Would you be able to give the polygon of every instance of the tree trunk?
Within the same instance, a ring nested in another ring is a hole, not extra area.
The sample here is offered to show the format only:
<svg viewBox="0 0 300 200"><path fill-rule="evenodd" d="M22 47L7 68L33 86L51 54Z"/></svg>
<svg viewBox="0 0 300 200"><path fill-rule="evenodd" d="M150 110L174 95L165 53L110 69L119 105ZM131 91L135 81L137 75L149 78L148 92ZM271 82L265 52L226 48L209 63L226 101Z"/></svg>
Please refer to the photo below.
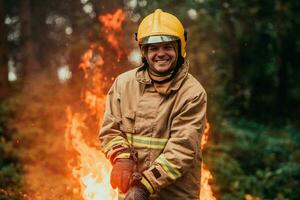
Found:
<svg viewBox="0 0 300 200"><path fill-rule="evenodd" d="M278 2L279 6L279 8L277 14L277 29L278 39L277 43L279 51L277 57L278 72L277 77L278 77L277 98L277 107L278 117L281 121L286 119L287 99L287 94L288 80L287 76L288 72L287 69L288 61L287 54L292 50L288 48L289 42L285 37L285 25L283 20L284 14L283 6L283 2L279 0Z"/></svg>
<svg viewBox="0 0 300 200"><path fill-rule="evenodd" d="M240 50L240 43L239 39L237 35L237 28L234 23L232 14L230 12L230 8L223 6L227 4L226 0L221 0L221 4L223 11L222 11L224 15L223 20L223 29L222 36L226 40L225 43L229 46L224 49L226 55L228 59L229 70L231 74L230 80L226 86L229 94L233 97L231 101L227 103L228 108L235 107L240 114L245 109L243 104L244 100L243 91L244 87L243 78L242 73L243 75L243 69L241 65Z"/></svg>
<svg viewBox="0 0 300 200"><path fill-rule="evenodd" d="M69 42L71 47L70 50L68 57L68 64L69 68L72 73L72 76L70 82L69 82L73 90L74 94L78 95L78 99L80 99L79 97L82 85L82 82L84 78L83 70L79 68L79 63L80 65L81 58L85 51L87 50L88 46L87 42L85 41L84 34L86 31L82 24L82 20L83 20L85 16L82 10L82 4L80 0L74 0L70 6L71 10L70 11L70 15L72 30L72 34Z"/></svg>
<svg viewBox="0 0 300 200"><path fill-rule="evenodd" d="M236 33L237 32L236 27L233 22L232 17L228 9L223 6L222 6L224 15L224 33L229 45L229 51L230 49L229 56L230 62L232 66L232 70L231 71L233 84L237 86L241 84L242 75L242 71L240 59L240 47L238 39ZM221 1L222 5L224 4L228 3L227 2L223 0Z"/></svg>
<svg viewBox="0 0 300 200"><path fill-rule="evenodd" d="M21 1L20 2L20 11L21 33L21 53L22 71L25 78L25 79L29 76L30 76L36 72L40 69L40 65L37 59L35 49L35 45L34 40L32 36L32 24L31 11L30 0L23 0Z"/></svg>
<svg viewBox="0 0 300 200"><path fill-rule="evenodd" d="M7 31L5 23L5 15L6 11L4 5L4 0L0 0L0 100L6 97L8 97L7 96L9 92L8 73L8 57L7 38Z"/></svg>
<svg viewBox="0 0 300 200"><path fill-rule="evenodd" d="M284 120L285 116L286 112L285 112L287 105L286 98L287 100L287 60L285 55L283 55L284 53L282 49L280 56L279 54L277 59L278 67L278 84L277 101L277 105L279 117L280 118L282 117ZM282 48L283 48L283 46L279 47ZM282 41L279 42L282 43Z"/></svg>

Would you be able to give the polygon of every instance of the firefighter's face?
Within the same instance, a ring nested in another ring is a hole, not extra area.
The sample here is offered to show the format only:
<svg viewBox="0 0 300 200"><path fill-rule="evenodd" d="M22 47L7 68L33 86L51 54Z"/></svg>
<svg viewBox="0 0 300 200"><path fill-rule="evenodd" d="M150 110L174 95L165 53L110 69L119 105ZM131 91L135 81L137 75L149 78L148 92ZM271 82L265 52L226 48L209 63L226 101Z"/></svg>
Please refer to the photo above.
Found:
<svg viewBox="0 0 300 200"><path fill-rule="evenodd" d="M155 72L161 74L166 74L170 72L176 65L178 56L178 47L177 42L166 42L162 43L150 44L147 48L146 54L145 56L150 68Z"/></svg>

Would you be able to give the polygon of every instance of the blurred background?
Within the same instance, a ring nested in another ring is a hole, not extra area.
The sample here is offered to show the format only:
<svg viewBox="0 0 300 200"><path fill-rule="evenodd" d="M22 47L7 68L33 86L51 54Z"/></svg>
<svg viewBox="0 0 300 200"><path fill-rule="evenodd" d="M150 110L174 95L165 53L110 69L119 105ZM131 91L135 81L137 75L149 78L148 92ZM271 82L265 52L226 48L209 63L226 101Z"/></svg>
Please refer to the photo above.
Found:
<svg viewBox="0 0 300 200"><path fill-rule="evenodd" d="M103 1L97 0L0 0L0 199L80 199L81 185L71 174L78 165L80 152L74 150L78 143L73 143L73 149L69 149L65 138L74 136L64 134L68 123L67 107L71 105L73 112L87 113L83 120L86 124L83 139L91 148L99 146L97 139L98 123L101 118L104 97L114 78L119 74L140 65L140 54L134 36L141 19L158 8L176 15L182 22L188 33L187 50L190 63L190 71L202 84L208 93L208 119L211 128L207 146L203 149L203 160L212 175L209 184L215 197L223 200L250 199L299 199L300 191L300 64L300 1L293 0L136 0ZM82 102L83 98L98 108L92 109ZM92 89L89 96L81 91Z"/></svg>

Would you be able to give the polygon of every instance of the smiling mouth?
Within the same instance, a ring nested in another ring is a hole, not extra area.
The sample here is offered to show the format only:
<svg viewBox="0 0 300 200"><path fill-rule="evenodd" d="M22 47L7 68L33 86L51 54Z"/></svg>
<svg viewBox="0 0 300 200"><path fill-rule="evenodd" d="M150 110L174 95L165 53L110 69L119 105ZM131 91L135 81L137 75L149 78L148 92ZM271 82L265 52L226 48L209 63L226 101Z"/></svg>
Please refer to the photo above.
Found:
<svg viewBox="0 0 300 200"><path fill-rule="evenodd" d="M161 63L169 62L171 60L169 59L163 59L161 60L154 60L154 62Z"/></svg>

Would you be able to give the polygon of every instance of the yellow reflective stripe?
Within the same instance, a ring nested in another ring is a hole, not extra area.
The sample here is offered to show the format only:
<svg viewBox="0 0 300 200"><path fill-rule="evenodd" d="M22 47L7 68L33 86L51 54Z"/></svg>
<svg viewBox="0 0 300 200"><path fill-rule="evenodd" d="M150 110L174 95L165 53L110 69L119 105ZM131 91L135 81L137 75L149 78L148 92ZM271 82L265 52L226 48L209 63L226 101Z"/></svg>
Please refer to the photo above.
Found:
<svg viewBox="0 0 300 200"><path fill-rule="evenodd" d="M130 153L123 153L119 154L119 155L115 157L115 159L124 158L130 158Z"/></svg>
<svg viewBox="0 0 300 200"><path fill-rule="evenodd" d="M114 138L105 145L103 146L103 150L106 152L108 152L113 146L118 144L121 145L125 145L123 144L129 145L125 139L126 138L120 137L122 136L118 136Z"/></svg>
<svg viewBox="0 0 300 200"><path fill-rule="evenodd" d="M174 180L180 177L181 175L181 173L177 170L175 165L168 161L162 153L156 160L156 162L160 164L166 172L170 178Z"/></svg>
<svg viewBox="0 0 300 200"><path fill-rule="evenodd" d="M152 187L148 181L143 177L141 181L141 182L147 189L150 193L151 194L155 193L154 192Z"/></svg>
<svg viewBox="0 0 300 200"><path fill-rule="evenodd" d="M166 138L156 138L144 136L135 135L127 133L127 138L130 144L131 144L135 147L147 148L152 149L159 149L159 150L164 148L166 144L168 139Z"/></svg>

